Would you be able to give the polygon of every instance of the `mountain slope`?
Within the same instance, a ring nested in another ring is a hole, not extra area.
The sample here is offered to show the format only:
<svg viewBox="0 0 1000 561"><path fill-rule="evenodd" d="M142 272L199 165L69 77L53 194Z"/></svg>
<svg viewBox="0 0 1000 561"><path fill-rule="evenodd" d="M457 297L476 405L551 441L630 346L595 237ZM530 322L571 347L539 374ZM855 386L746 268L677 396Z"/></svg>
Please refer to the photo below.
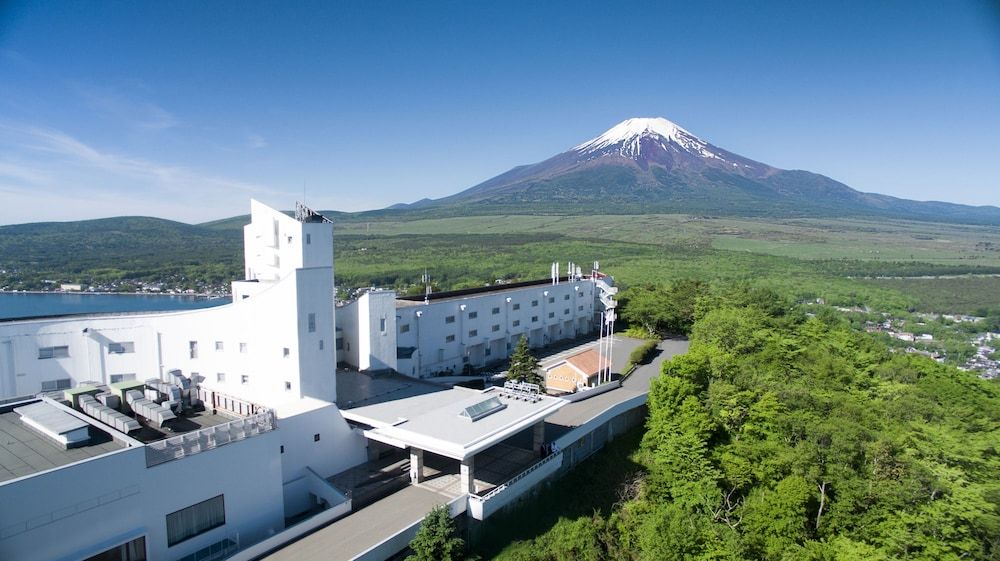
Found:
<svg viewBox="0 0 1000 561"><path fill-rule="evenodd" d="M102 219L68 222L47 222L0 226L0 266L13 268L26 267L37 270L78 271L92 267L155 268L165 263L173 266L204 263L207 259L228 264L238 263L241 237L237 231L220 231L163 219L148 217L116 217Z"/></svg>
<svg viewBox="0 0 1000 561"><path fill-rule="evenodd" d="M533 212L590 212L623 213L649 212L721 214L750 216L882 216L894 218L1000 224L1000 208L976 207L938 202L919 202L860 192L830 178L806 171L780 169L735 154L705 141L672 122L661 118L637 118L624 121L602 134L567 151L535 164L520 166L452 196L406 205L393 205L392 209L440 213Z"/></svg>

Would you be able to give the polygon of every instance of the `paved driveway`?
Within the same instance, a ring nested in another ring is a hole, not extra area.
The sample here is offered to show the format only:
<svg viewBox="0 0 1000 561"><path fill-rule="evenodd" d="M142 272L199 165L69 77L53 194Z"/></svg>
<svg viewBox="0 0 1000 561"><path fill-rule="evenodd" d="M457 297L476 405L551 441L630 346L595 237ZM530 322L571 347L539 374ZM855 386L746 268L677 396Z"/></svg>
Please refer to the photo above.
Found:
<svg viewBox="0 0 1000 561"><path fill-rule="evenodd" d="M556 438L570 428L580 425L617 403L648 392L650 380L659 375L662 363L676 355L686 353L689 345L688 340L674 339L663 340L657 347L659 353L647 364L639 366L625 381L621 388L584 400L568 404L546 419L547 424L552 425L551 430L547 426L547 438ZM621 372L632 349L638 346L642 341L621 336L615 336L612 371ZM579 348L583 350L595 344L590 344ZM552 361L547 357L543 364Z"/></svg>

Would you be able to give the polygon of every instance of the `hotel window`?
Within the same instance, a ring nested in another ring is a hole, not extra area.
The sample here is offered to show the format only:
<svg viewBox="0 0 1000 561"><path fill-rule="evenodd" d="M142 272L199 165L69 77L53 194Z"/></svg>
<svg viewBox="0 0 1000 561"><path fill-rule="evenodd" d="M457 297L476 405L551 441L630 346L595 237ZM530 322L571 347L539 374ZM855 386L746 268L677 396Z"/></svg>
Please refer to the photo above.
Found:
<svg viewBox="0 0 1000 561"><path fill-rule="evenodd" d="M290 355L290 349L286 347L284 347L282 353L283 358L288 358Z"/></svg>
<svg viewBox="0 0 1000 561"><path fill-rule="evenodd" d="M240 353L245 354L247 353L247 343L243 342L239 343L239 349Z"/></svg>
<svg viewBox="0 0 1000 561"><path fill-rule="evenodd" d="M61 358L69 357L68 346L55 346L53 347L45 347L39 348L39 353L38 358L40 359Z"/></svg>
<svg viewBox="0 0 1000 561"><path fill-rule="evenodd" d="M335 349L338 350L344 350L344 342L343 338L337 338L335 342Z"/></svg>
<svg viewBox="0 0 1000 561"><path fill-rule="evenodd" d="M166 524L168 543L169 548L189 539L218 527L226 525L224 495L220 495L167 515L166 516Z"/></svg>
<svg viewBox="0 0 1000 561"><path fill-rule="evenodd" d="M406 333L410 331L410 327L409 324L401 324L399 329L400 333Z"/></svg>
<svg viewBox="0 0 1000 561"><path fill-rule="evenodd" d="M189 355L192 360L198 358L198 341L189 341Z"/></svg>
<svg viewBox="0 0 1000 561"><path fill-rule="evenodd" d="M321 338L321 340L319 340L319 350L324 350L324 342Z"/></svg>
<svg viewBox="0 0 1000 561"><path fill-rule="evenodd" d="M216 341L215 344L215 350L218 351L223 351L224 349L224 343L221 341Z"/></svg>
<svg viewBox="0 0 1000 561"><path fill-rule="evenodd" d="M305 242L307 245L311 244L311 234L307 233L305 235Z"/></svg>
<svg viewBox="0 0 1000 561"><path fill-rule="evenodd" d="M66 379L61 379L46 381L41 382L41 389L43 392L52 391L62 390L71 388L71 379L65 378Z"/></svg>
<svg viewBox="0 0 1000 561"><path fill-rule="evenodd" d="M493 332L497 332L500 330L500 326L499 324L495 324L491 327L491 331Z"/></svg>
<svg viewBox="0 0 1000 561"><path fill-rule="evenodd" d="M247 375L241 375L241 384L245 385L248 384L249 380L249 376Z"/></svg>
<svg viewBox="0 0 1000 561"><path fill-rule="evenodd" d="M379 328L381 333L385 333L386 331L386 319L384 318L380 318L379 323Z"/></svg>
<svg viewBox="0 0 1000 561"><path fill-rule="evenodd" d="M538 300L532 300L531 305L533 307L537 307L538 305Z"/></svg>
<svg viewBox="0 0 1000 561"><path fill-rule="evenodd" d="M520 324L520 320L515 320L512 322L512 326L514 327L518 327Z"/></svg>
<svg viewBox="0 0 1000 561"><path fill-rule="evenodd" d="M549 312L548 314L548 318L554 318L554 312Z"/></svg>
<svg viewBox="0 0 1000 561"><path fill-rule="evenodd" d="M538 322L539 319L538 316L532 316L531 321L534 322Z"/></svg>
<svg viewBox="0 0 1000 561"><path fill-rule="evenodd" d="M496 307L492 308L492 314L495 315L499 314L500 313L500 309L499 307Z"/></svg>
<svg viewBox="0 0 1000 561"><path fill-rule="evenodd" d="M515 311L520 309L520 305L519 303L515 303L512 305L512 309L515 310Z"/></svg>
<svg viewBox="0 0 1000 561"><path fill-rule="evenodd" d="M578 307L578 311L583 311L584 307L583 305L579 305Z"/></svg>
<svg viewBox="0 0 1000 561"><path fill-rule="evenodd" d="M319 442L320 440L320 435L321 434L317 433L315 434L314 435L314 442Z"/></svg>
<svg viewBox="0 0 1000 561"><path fill-rule="evenodd" d="M446 316L445 321L446 324L454 323L456 318L455 317L454 315L448 315L450 316Z"/></svg>
<svg viewBox="0 0 1000 561"><path fill-rule="evenodd" d="M128 380L136 380L136 374L132 373L126 374L114 374L110 375L110 383L116 383Z"/></svg>
<svg viewBox="0 0 1000 561"><path fill-rule="evenodd" d="M284 383L285 391L291 391L292 387L292 383L287 381Z"/></svg>
<svg viewBox="0 0 1000 561"><path fill-rule="evenodd" d="M125 342L111 343L108 344L108 354L115 354L134 353L134 342L126 341Z"/></svg>
<svg viewBox="0 0 1000 561"><path fill-rule="evenodd" d="M446 339L446 343L450 343L455 341L455 335L447 335L445 341Z"/></svg>
<svg viewBox="0 0 1000 561"><path fill-rule="evenodd" d="M315 313L309 313L307 317L308 325L308 332L312 333L316 331L316 317Z"/></svg>
<svg viewBox="0 0 1000 561"><path fill-rule="evenodd" d="M478 334L478 330L477 330L474 329L469 331L469 337L476 337Z"/></svg>
<svg viewBox="0 0 1000 561"><path fill-rule="evenodd" d="M579 292L577 293L578 297L582 297L584 296L584 292Z"/></svg>
<svg viewBox="0 0 1000 561"><path fill-rule="evenodd" d="M478 312L473 311L468 314L469 319L473 319L477 318L478 314Z"/></svg>
<svg viewBox="0 0 1000 561"><path fill-rule="evenodd" d="M570 295L569 294L565 294L564 296L564 300L568 300L570 299Z"/></svg>
<svg viewBox="0 0 1000 561"><path fill-rule="evenodd" d="M217 373L217 382L219 383L223 383L226 381L226 377L225 373L219 372L221 373Z"/></svg>
<svg viewBox="0 0 1000 561"><path fill-rule="evenodd" d="M554 297L549 297L548 299L548 303L554 303Z"/></svg>

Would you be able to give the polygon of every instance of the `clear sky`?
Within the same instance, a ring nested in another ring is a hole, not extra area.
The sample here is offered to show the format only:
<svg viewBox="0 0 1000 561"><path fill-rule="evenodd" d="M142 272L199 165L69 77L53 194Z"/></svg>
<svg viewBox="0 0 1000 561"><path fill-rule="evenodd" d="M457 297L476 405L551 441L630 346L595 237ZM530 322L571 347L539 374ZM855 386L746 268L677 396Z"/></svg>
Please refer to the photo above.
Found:
<svg viewBox="0 0 1000 561"><path fill-rule="evenodd" d="M195 222L247 213L249 196L286 209L303 196L313 208L354 211L456 193L517 165L540 161L581 143L629 117L666 117L717 146L778 167L819 172L859 189L921 200L1000 205L1000 8L997 1L719 2L193 2L0 2L0 224L138 214Z"/></svg>

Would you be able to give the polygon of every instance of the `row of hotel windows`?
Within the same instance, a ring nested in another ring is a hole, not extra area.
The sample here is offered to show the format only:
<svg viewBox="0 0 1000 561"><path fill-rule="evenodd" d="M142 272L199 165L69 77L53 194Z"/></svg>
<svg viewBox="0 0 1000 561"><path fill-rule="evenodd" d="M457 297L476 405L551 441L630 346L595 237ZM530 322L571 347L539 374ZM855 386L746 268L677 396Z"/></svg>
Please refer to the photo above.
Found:
<svg viewBox="0 0 1000 561"><path fill-rule="evenodd" d="M198 358L199 346L198 341L189 341L189 357L193 359ZM223 352L225 349L225 345L223 341L215 341L214 346L216 352ZM248 351L248 345L244 342L239 342L239 352L245 355Z"/></svg>
<svg viewBox="0 0 1000 561"><path fill-rule="evenodd" d="M222 372L218 372L216 375L216 381L219 383L225 383L227 378L226 377L226 373ZM244 374L240 376L240 381L241 385L245 385L249 384L249 375ZM284 384L284 389L287 391L291 391L292 387L292 383L287 381ZM196 372L192 372L192 377L197 377L198 373Z"/></svg>
<svg viewBox="0 0 1000 561"><path fill-rule="evenodd" d="M400 333L406 333L410 331L410 324L401 324L399 328ZM478 335L478 330L474 329L469 331L469 337L474 337ZM491 328L492 333L500 330L500 324L494 324ZM519 327L522 321L518 320L513 320L511 324L514 327ZM446 316L446 323L454 323L454 316ZM539 316L532 316L531 322L535 323L539 321ZM547 317L551 319L555 317L555 312L549 312ZM571 310L567 307L564 311L564 315L569 315ZM455 336L451 335L447 339L448 342L452 342ZM578 311L584 311L584 305L578 306ZM474 317L475 312L470 313L470 318Z"/></svg>
<svg viewBox="0 0 1000 561"><path fill-rule="evenodd" d="M39 347L38 359L65 358L69 357L69 346L53 346L51 347ZM116 354L135 353L135 348L134 342L128 341L123 342L109 343L107 347L108 354Z"/></svg>
<svg viewBox="0 0 1000 561"><path fill-rule="evenodd" d="M41 382L41 391L45 392L69 389L72 387L72 379L68 378L64 378L62 379L50 380ZM110 375L110 383L116 383L129 380L136 380L136 373L129 373L127 374L114 374Z"/></svg>
<svg viewBox="0 0 1000 561"><path fill-rule="evenodd" d="M190 358L194 359L198 358L198 341L189 341L189 354ZM224 351L224 344L220 341L215 341L215 347L216 351ZM282 356L287 359L290 355L290 348L286 347L282 347ZM245 354L247 353L247 344L240 342L240 353ZM322 339L318 341L318 346L319 350L325 350L325 343Z"/></svg>
<svg viewBox="0 0 1000 561"><path fill-rule="evenodd" d="M69 346L52 346L38 348L38 359L42 359L65 358L69 357ZM107 349L108 354L120 354L135 353L135 348L134 342L126 341L125 342L109 343ZM189 354L190 358L194 359L198 358L198 341L189 341ZM224 342L220 341L215 341L215 351L224 351ZM240 342L239 347L240 353L247 354L247 343ZM283 357L290 357L290 349L285 346L282 350ZM318 346L319 350L324 350L325 344L323 340L318 340Z"/></svg>

